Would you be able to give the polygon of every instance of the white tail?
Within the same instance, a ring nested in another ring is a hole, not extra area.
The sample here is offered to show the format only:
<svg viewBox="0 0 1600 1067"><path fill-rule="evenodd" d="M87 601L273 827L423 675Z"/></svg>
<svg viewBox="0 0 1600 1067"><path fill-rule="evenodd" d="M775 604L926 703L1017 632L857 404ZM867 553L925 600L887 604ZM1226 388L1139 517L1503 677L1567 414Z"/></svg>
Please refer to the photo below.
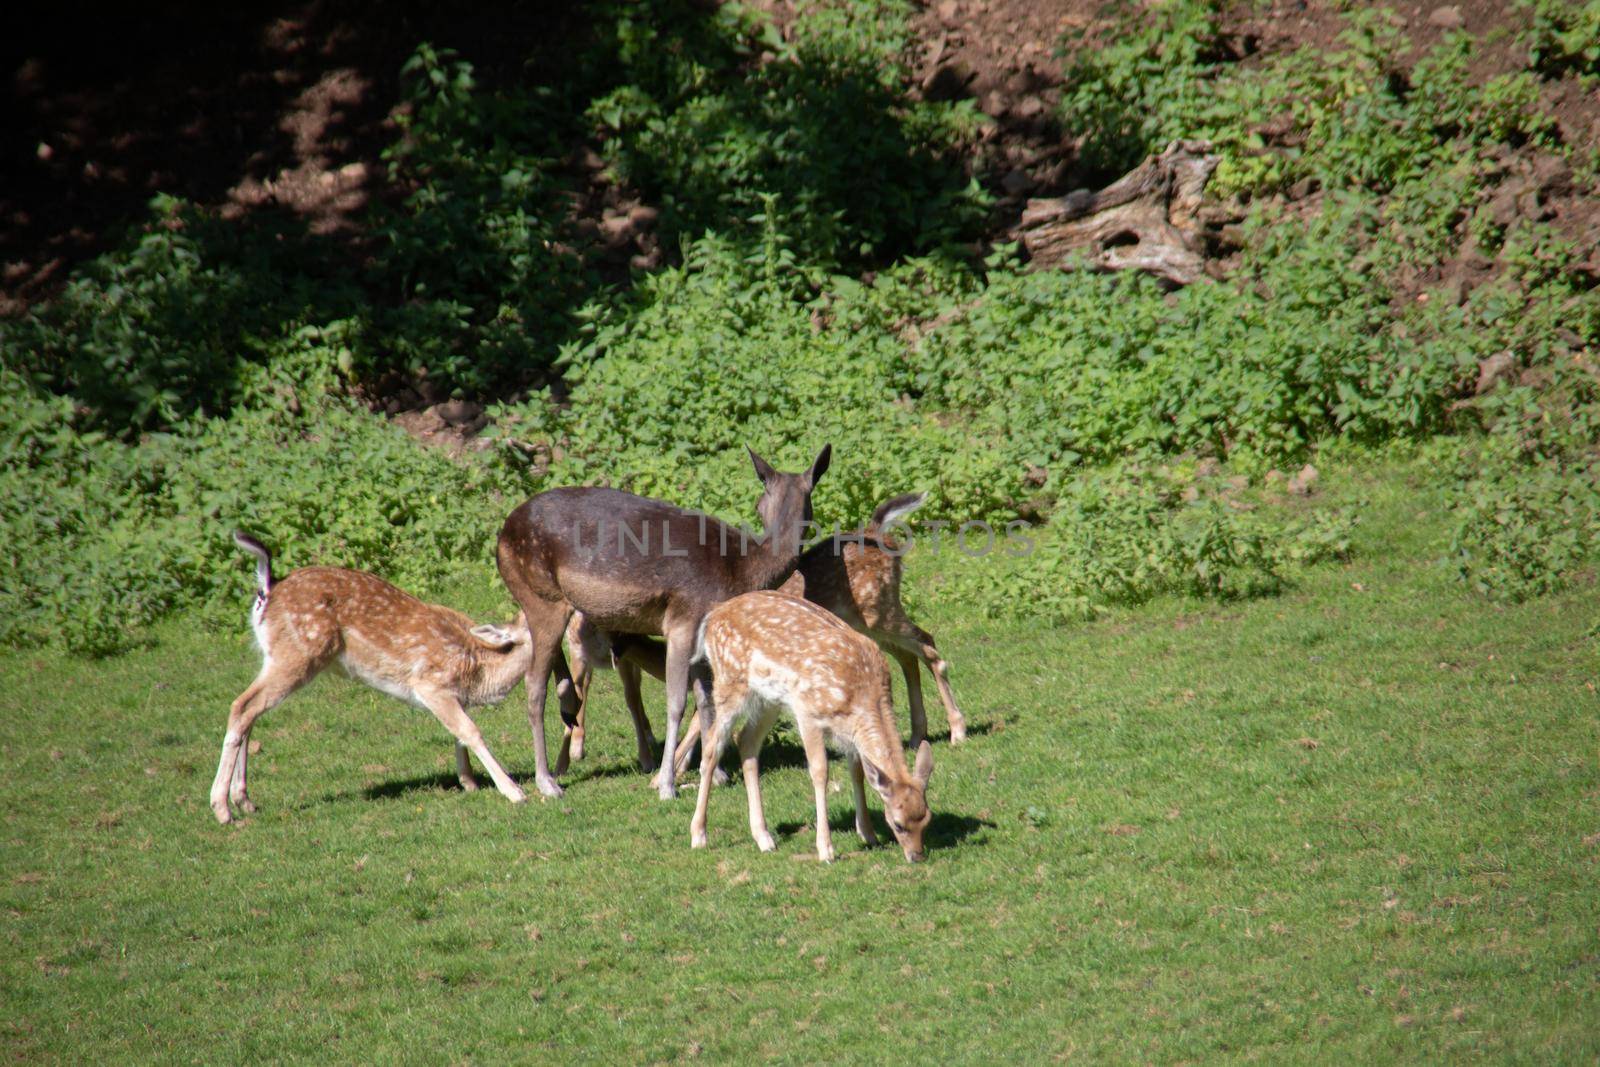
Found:
<svg viewBox="0 0 1600 1067"><path fill-rule="evenodd" d="M231 822L230 804L247 813L256 809L246 793L249 735L256 720L336 661L360 681L431 711L456 739L457 776L465 789L476 789L466 751L476 753L501 793L516 803L527 798L489 751L466 707L499 701L522 678L531 659L531 643L523 616L508 626L477 626L467 617L446 607L426 604L371 574L338 568L308 566L273 582L270 553L259 541L237 532L234 540L257 557L260 585L251 623L264 656L261 670L254 682L233 702L210 803L218 822Z"/></svg>
<svg viewBox="0 0 1600 1067"><path fill-rule="evenodd" d="M815 604L781 592L752 592L723 603L706 615L702 643L714 677L714 712L702 711L702 772L690 836L694 847L705 847L708 804L714 768L736 720L747 719L738 740L748 798L750 829L761 851L771 851L776 845L765 824L759 781L759 746L782 708L791 712L804 746L815 793L817 854L826 863L834 858L827 812L827 738L850 754L858 833L869 846L877 842L865 805L864 781L869 781L883 800L887 820L908 861L922 860L924 832L931 819L926 802L926 786L932 770L931 749L925 740L918 745L915 769L907 770L893 718L888 667L876 644Z"/></svg>

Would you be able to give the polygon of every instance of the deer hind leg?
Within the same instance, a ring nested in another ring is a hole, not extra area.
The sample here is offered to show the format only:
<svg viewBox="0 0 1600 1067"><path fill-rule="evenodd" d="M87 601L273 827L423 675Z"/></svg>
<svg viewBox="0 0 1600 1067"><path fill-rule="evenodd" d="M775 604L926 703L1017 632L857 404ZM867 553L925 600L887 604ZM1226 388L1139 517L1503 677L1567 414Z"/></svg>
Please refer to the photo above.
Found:
<svg viewBox="0 0 1600 1067"><path fill-rule="evenodd" d="M778 706L765 702L753 709L738 738L742 769L747 796L749 822L751 833L760 851L770 852L776 849L776 843L765 823L763 802L760 784L759 753L764 740L776 719ZM702 784L706 778L702 768Z"/></svg>
<svg viewBox="0 0 1600 1067"><path fill-rule="evenodd" d="M855 809L855 822L858 835L866 846L875 847L879 842L871 821L866 802L864 782L864 770L859 754L852 753L850 757L850 770L852 778Z"/></svg>
<svg viewBox="0 0 1600 1067"><path fill-rule="evenodd" d="M807 759L808 769L814 788L816 812L816 842L818 858L821 862L831 863L835 857L828 818L827 803L828 764L826 747L821 728L813 723L801 721L799 731Z"/></svg>
<svg viewBox="0 0 1600 1067"><path fill-rule="evenodd" d="M952 745L965 741L967 731L965 719L955 699L948 677L948 664L937 651L933 636L908 620L892 632L877 635L914 655L927 665L935 680L947 717Z"/></svg>
<svg viewBox="0 0 1600 1067"><path fill-rule="evenodd" d="M649 774L656 769L654 750L656 740L644 709L642 697L642 670L636 665L624 660L617 663L617 671L623 687L624 699L635 729L638 759L642 771Z"/></svg>
<svg viewBox="0 0 1600 1067"><path fill-rule="evenodd" d="M251 736L250 730L246 730L242 738L229 791L229 801L233 807L246 814L252 814L258 809L247 795L247 765Z"/></svg>
<svg viewBox="0 0 1600 1067"><path fill-rule="evenodd" d="M219 823L225 824L233 820L229 804L231 793L245 801L243 773L237 769L242 765L250 732L256 719L284 700L311 676L296 677L267 665L257 679L232 703L217 773L210 792L210 806ZM247 813L254 810L254 804L245 809Z"/></svg>
<svg viewBox="0 0 1600 1067"><path fill-rule="evenodd" d="M695 811L691 820L691 847L702 848L707 844L707 817L711 780L710 769L719 759L731 727L747 700L747 691L730 684L723 694L723 704L715 705L708 701L699 707L700 732L702 739L702 774L697 791ZM741 751L745 739L741 736Z"/></svg>
<svg viewBox="0 0 1600 1067"><path fill-rule="evenodd" d="M523 803L527 795L511 778L489 750L478 727L459 702L453 697L442 692L432 691L418 694L428 708L457 741L458 769L466 763L463 747L472 751L483 765L501 794L514 803Z"/></svg>
<svg viewBox="0 0 1600 1067"><path fill-rule="evenodd" d="M571 682L560 647L570 608L563 602L552 602L530 596L525 600L518 598L527 617L532 645L532 659L525 677L528 702L528 717L534 748L536 785L540 793L549 798L560 797L564 792L550 771L544 724L547 685L551 672L559 667L561 677Z"/></svg>
<svg viewBox="0 0 1600 1067"><path fill-rule="evenodd" d="M706 721L702 713L700 720L688 720L679 745L679 751L676 762L677 775L681 778L691 763L696 746L701 742L704 726L695 726L696 721L702 723ZM697 708L705 709L713 707L713 689L708 669L697 667L691 669L691 681L695 692ZM719 763L715 765L712 772L714 785L726 785L730 779Z"/></svg>

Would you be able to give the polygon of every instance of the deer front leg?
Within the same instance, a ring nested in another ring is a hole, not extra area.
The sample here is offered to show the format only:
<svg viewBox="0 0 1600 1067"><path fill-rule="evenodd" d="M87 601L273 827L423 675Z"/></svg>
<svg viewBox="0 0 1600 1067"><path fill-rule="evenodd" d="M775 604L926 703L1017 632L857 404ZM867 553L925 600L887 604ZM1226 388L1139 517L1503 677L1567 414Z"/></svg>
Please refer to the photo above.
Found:
<svg viewBox="0 0 1600 1067"><path fill-rule="evenodd" d="M866 803L864 783L864 771L859 754L852 754L850 758L850 768L853 785L856 830L860 838L867 847L876 847L878 841Z"/></svg>
<svg viewBox="0 0 1600 1067"><path fill-rule="evenodd" d="M655 770L656 766L653 750L656 742L643 706L641 686L642 673L637 666L625 660L618 663L617 672L622 683L625 703L634 724L639 763L642 771L649 773Z"/></svg>
<svg viewBox="0 0 1600 1067"><path fill-rule="evenodd" d="M827 789L828 773L826 746L820 728L813 724L806 723L801 725L800 732L814 789L816 809L816 841L818 858L821 862L830 863L835 859L835 854L831 841L831 832L828 820L827 801Z"/></svg>
<svg viewBox="0 0 1600 1067"><path fill-rule="evenodd" d="M667 693L667 720L658 790L659 799L670 800L676 797L676 750L689 682L689 658L692 652L694 623L686 627L675 627L667 637L666 689Z"/></svg>
<svg viewBox="0 0 1600 1067"><path fill-rule="evenodd" d="M465 766L467 777L471 777L463 747L472 751L484 766L500 793L515 804L526 801L526 794L510 777L488 749L477 726L455 698L444 692L419 693L428 708L458 742L458 772Z"/></svg>

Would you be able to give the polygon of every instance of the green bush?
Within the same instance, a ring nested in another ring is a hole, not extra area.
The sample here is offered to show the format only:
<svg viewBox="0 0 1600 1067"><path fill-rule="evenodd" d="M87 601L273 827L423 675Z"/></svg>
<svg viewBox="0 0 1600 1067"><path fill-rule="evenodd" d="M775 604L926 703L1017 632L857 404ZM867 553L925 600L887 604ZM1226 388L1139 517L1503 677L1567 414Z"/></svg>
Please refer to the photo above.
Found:
<svg viewBox="0 0 1600 1067"><path fill-rule="evenodd" d="M1557 76L1569 72L1600 76L1600 0L1518 0L1518 6L1529 14L1529 25L1519 36L1519 42L1528 49L1531 65L1546 76Z"/></svg>
<svg viewBox="0 0 1600 1067"><path fill-rule="evenodd" d="M437 452L422 450L397 430L334 401L312 401L303 421L276 409L239 409L228 419L198 420L127 446L76 425L71 401L41 393L7 372L0 383L8 418L0 430L0 492L7 499L0 530L14 556L0 587L0 644L59 642L75 649L104 654L138 641L145 626L177 609L230 604L245 612L254 572L227 536L237 526L257 533L275 549L280 571L313 562L365 567L423 593L466 566L489 567L497 524L523 495L520 487L479 464L458 465Z"/></svg>
<svg viewBox="0 0 1600 1067"><path fill-rule="evenodd" d="M588 111L620 173L662 205L661 233L668 245L712 231L731 236L756 233L761 224L773 225L786 236L800 261L827 269L875 263L975 236L987 202L951 150L978 125L973 105L916 102L906 93L909 3L850 1L804 7L785 41L765 18L737 4L720 6L709 16L697 6L664 2L618 9L602 51L618 86L593 101Z"/></svg>
<svg viewBox="0 0 1600 1067"><path fill-rule="evenodd" d="M941 552L939 577L925 597L991 618L1026 618L1058 623L1091 619L1112 605L1139 604L1163 593L1230 599L1271 594L1282 588L1284 565L1310 563L1347 554L1354 518L1342 512L1320 511L1297 517L1280 508L1266 516L1216 487L1229 485L1219 477L1195 478L1193 471L1116 466L1074 478L1063 492L1048 523L999 538L990 552L977 532L965 543Z"/></svg>
<svg viewBox="0 0 1600 1067"><path fill-rule="evenodd" d="M286 321L312 319L354 304L354 294L343 281L315 268L319 255L310 244L270 220L257 227L241 227L167 197L155 198L151 223L131 235L122 248L97 258L74 274L61 296L18 321L0 324L0 364L57 394L73 396L84 409L85 423L120 434L171 424L197 411L221 414L237 401L242 365L257 359L280 338Z"/></svg>

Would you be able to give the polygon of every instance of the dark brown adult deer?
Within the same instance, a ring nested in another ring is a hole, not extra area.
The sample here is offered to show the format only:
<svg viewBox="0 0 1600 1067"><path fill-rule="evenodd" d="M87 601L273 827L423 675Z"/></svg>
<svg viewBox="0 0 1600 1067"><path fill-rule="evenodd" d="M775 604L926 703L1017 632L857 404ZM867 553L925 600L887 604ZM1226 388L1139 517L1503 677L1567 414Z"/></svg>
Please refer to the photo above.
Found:
<svg viewBox="0 0 1600 1067"><path fill-rule="evenodd" d="M710 609L735 595L781 585L796 568L805 524L812 520L811 495L830 462L831 448L825 445L808 471L780 473L752 451L750 457L765 488L757 506L765 534L757 539L712 517L609 488L559 488L536 495L511 513L498 537L497 562L500 573L526 615L534 652L526 677L538 789L551 798L563 793L549 769L544 724L547 681L552 671L557 675L562 717L569 724L575 720L577 699L560 643L573 610L581 611L598 629L619 634L659 634L666 638L667 719L659 794L663 800L675 797L675 755L691 675L690 662L697 626ZM709 674L701 668L694 676L697 702L710 707Z"/></svg>

